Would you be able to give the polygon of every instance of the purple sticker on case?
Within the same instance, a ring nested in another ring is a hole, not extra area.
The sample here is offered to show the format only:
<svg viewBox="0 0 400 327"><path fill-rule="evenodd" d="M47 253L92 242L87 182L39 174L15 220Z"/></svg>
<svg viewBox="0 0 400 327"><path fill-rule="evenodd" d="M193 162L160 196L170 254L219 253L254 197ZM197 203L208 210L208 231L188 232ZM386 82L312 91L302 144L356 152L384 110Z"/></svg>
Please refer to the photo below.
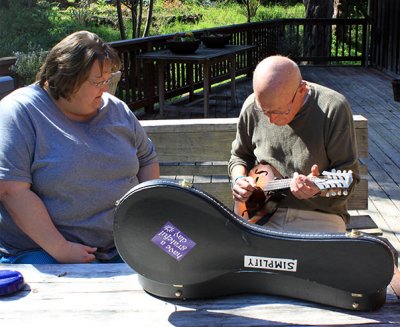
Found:
<svg viewBox="0 0 400 327"><path fill-rule="evenodd" d="M172 257L179 261L192 250L196 243L188 237L176 227L168 221L152 239L151 241Z"/></svg>

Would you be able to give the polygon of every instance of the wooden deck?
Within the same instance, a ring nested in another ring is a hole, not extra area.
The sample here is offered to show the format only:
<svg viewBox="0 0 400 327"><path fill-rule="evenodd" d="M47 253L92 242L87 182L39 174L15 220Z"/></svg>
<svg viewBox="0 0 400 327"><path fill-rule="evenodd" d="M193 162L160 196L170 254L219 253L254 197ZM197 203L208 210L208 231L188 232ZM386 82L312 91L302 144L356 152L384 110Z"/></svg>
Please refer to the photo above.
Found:
<svg viewBox="0 0 400 327"><path fill-rule="evenodd" d="M211 299L185 301L170 299L165 300L148 294L144 291L139 283L137 274L125 264L77 264L71 265L0 265L0 269L15 269L22 273L27 284L22 291L9 296L0 297L0 326L40 326L65 325L106 327L113 326L137 326L142 327L187 326L272 326L277 327L288 326L365 326L399 326L400 322L399 304L398 299L389 285L385 305L377 311L365 312L345 310L289 298L260 294L228 296Z"/></svg>
<svg viewBox="0 0 400 327"><path fill-rule="evenodd" d="M241 295L194 301L164 300L144 292L138 281L137 274L125 264L84 264L80 265L0 265L0 269L18 269L24 276L26 284L22 292L1 298L0 321L18 326L38 326L63 323L92 326L266 326L400 326L399 298L400 291L399 278L389 285L385 304L380 310L369 312L358 312L330 307L300 300L270 295ZM369 210L357 213L370 215L396 249L400 252L400 196L399 183L400 175L399 136L396 130L399 126L400 104L393 101L390 78L378 72L362 68L313 68L307 67L303 69L305 79L327 85L344 93L350 100L355 114L363 114L369 121ZM229 103L212 100L210 111L216 117L234 117L238 115L240 106L228 111ZM202 118L202 104L197 115L180 103L178 108L186 112L168 112L166 118ZM247 81L238 82L237 93L238 104L242 103L246 95L251 92L251 82ZM158 119L157 115L150 115L141 119Z"/></svg>
<svg viewBox="0 0 400 327"><path fill-rule="evenodd" d="M351 104L354 113L360 114L368 119L369 153L368 164L369 186L369 193L368 210L358 213L370 215L378 226L383 232L385 237L391 242L398 252L400 251L400 137L398 131L400 127L400 103L394 101L393 96L390 77L375 70L360 68L315 68L304 70L304 75L308 80L318 82L339 91L347 97Z"/></svg>
<svg viewBox="0 0 400 327"><path fill-rule="evenodd" d="M352 212L361 215L370 215L379 228L396 249L400 253L400 133L400 103L394 101L391 85L391 77L372 69L357 67L310 67L304 66L302 70L304 79L313 82L328 86L344 94L351 103L354 114L360 114L367 118L369 123L369 158L367 163L369 175L369 193L368 210L364 211ZM237 117L244 99L252 92L251 80L245 78L237 82L237 105L234 109L230 109L230 101L225 99L210 100L210 117ZM186 104L181 102L176 105L176 110L166 112L164 118L202 118L202 104ZM228 85L212 91L216 94L226 94L230 91ZM140 117L142 119L156 119L160 118L157 114Z"/></svg>

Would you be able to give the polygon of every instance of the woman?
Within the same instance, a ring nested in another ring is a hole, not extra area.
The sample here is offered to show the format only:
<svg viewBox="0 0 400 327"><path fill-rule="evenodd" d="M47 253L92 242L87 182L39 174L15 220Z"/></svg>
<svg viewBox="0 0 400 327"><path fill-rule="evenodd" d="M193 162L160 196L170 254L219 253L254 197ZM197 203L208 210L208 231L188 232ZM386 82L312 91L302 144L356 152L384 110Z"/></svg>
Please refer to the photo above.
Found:
<svg viewBox="0 0 400 327"><path fill-rule="evenodd" d="M113 238L113 213L115 201L140 182L159 177L159 165L154 147L135 116L123 102L106 92L113 73L120 68L120 60L115 51L95 34L85 31L81 31L69 35L51 49L37 76L36 83L15 91L0 101L0 216L0 263L61 263L120 262Z"/></svg>

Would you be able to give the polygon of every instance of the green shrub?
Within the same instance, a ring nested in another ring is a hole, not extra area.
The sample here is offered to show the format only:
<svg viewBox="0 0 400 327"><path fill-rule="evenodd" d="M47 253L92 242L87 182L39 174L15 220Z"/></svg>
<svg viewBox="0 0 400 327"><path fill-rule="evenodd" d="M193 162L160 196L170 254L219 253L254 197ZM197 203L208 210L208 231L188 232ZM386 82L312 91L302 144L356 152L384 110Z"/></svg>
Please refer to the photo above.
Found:
<svg viewBox="0 0 400 327"><path fill-rule="evenodd" d="M27 85L33 83L36 79L36 75L40 68L46 57L47 52L40 48L36 48L33 44L28 44L28 48L30 49L27 53L19 52L19 51L14 53L16 60L15 64L10 69L15 72L18 76L20 80L20 84Z"/></svg>

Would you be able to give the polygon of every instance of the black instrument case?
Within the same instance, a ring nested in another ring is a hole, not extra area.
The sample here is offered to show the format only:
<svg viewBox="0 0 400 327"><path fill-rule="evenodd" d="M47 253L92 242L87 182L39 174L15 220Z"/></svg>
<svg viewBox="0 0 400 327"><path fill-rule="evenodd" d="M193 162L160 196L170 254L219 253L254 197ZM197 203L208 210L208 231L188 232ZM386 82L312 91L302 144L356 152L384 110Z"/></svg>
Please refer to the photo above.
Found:
<svg viewBox="0 0 400 327"><path fill-rule="evenodd" d="M385 301L387 287L393 275L394 251L385 239L359 232L341 233L297 233L272 231L260 226L248 223L207 193L192 187L165 180L155 180L140 184L132 189L117 203L114 226L114 235L117 248L124 261L139 274L139 281L146 292L165 298L186 299L205 298L244 293L261 293L291 297L353 310L373 310L382 306Z"/></svg>

